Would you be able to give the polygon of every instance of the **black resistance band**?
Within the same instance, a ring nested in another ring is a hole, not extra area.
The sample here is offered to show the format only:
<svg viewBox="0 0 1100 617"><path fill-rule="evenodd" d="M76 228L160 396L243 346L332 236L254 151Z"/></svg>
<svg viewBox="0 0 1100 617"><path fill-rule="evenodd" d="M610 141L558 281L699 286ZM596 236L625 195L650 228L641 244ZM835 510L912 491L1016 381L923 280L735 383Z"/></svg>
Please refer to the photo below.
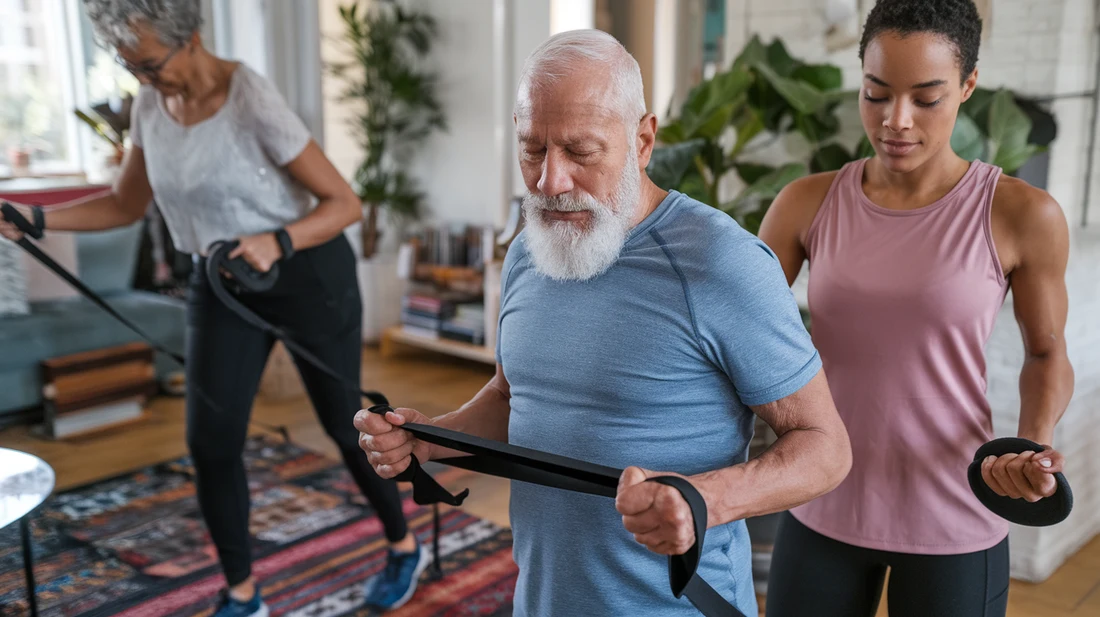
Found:
<svg viewBox="0 0 1100 617"><path fill-rule="evenodd" d="M622 470L473 436L435 426L415 423L407 423L400 427L422 441L467 453L471 456L440 459L436 462L489 475L572 491L615 498ZM670 486L677 490L689 505L694 523L695 543L685 554L668 557L669 581L672 593L677 598L684 596L706 617L746 617L696 573L702 553L704 537L707 529L707 508L704 500L697 490L685 479L673 476L661 476L647 480ZM414 455L409 467L397 476L398 480L412 482L414 501L421 505L443 503L454 506L460 506L468 494L468 489L454 496L422 468ZM389 405L376 405L368 411L381 415L394 410Z"/></svg>
<svg viewBox="0 0 1100 617"><path fill-rule="evenodd" d="M278 275L277 264L267 273L258 273L241 256L230 260L228 255L237 245L236 241L215 243L207 260L206 276L216 297L235 313L250 324L275 336L290 349L327 374L367 398L374 404L387 404L387 399L379 392L362 390L360 384L349 379L334 371L292 339L281 329L267 322L245 307L226 290L221 270L229 272L238 286L248 291L259 292L269 290L274 284ZM26 236L41 240L43 234L42 230L30 222L9 203L5 202L0 206L0 212L5 220L19 228L25 235L16 243L38 261L72 286L85 297L104 310L147 342L155 349L167 355L182 366L186 364L185 358L180 354L164 347L130 320L111 307L105 300L33 243ZM220 407L208 400L215 407Z"/></svg>

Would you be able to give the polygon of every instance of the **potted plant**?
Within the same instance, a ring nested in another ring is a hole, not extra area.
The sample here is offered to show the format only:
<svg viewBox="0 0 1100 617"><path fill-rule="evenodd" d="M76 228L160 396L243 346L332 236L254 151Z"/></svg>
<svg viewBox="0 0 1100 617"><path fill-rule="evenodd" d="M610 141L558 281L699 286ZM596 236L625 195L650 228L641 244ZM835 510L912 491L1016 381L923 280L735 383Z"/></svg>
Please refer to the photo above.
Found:
<svg viewBox="0 0 1100 617"><path fill-rule="evenodd" d="M103 158L102 165L94 167L89 174L89 181L110 183L120 167L125 152L130 120L130 112L134 97L128 93L116 101L105 101L92 105L89 111L77 109L73 112L81 121L91 128L94 133L102 139L102 143L108 148Z"/></svg>
<svg viewBox="0 0 1100 617"><path fill-rule="evenodd" d="M437 77L420 66L428 55L437 32L437 24L432 16L407 9L394 0L375 0L363 6L358 2L339 8L344 29L342 39L348 51L348 61L329 65L331 73L346 83L340 101L355 106L357 112L351 122L352 130L364 152L364 158L354 173L353 184L364 206L364 217L360 227L361 246L360 283L364 293L364 340L373 340L385 325L398 322L400 291L393 252L400 243L401 230L408 224L419 219L424 208L424 195L407 170L416 148L435 131L446 129L445 117L437 93ZM380 212L384 209L388 215L393 241L388 243L390 249L379 256Z"/></svg>

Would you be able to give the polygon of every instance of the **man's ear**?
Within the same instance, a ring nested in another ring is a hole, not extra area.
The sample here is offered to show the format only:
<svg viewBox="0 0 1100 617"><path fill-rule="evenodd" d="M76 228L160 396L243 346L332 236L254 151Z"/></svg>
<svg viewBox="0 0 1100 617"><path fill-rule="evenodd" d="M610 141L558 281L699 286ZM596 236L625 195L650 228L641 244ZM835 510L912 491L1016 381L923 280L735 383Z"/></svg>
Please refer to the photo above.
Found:
<svg viewBox="0 0 1100 617"><path fill-rule="evenodd" d="M647 113L639 122L637 130L637 134L638 160L640 168L644 169L648 166L656 140L656 135L658 128L658 123L656 115L652 113Z"/></svg>

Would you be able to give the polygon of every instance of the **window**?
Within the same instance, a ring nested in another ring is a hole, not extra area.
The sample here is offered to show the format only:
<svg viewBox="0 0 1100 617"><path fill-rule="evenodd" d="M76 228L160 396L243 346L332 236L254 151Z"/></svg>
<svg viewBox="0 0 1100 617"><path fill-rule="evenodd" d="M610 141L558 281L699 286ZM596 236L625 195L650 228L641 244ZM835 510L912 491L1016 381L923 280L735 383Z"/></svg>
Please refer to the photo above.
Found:
<svg viewBox="0 0 1100 617"><path fill-rule="evenodd" d="M16 174L80 173L102 161L104 149L110 145L75 115L75 108L90 114L91 105L103 102L116 104L127 92L136 93L137 81L114 63L112 53L98 47L92 37L91 26L84 13L83 0L0 0L0 177Z"/></svg>

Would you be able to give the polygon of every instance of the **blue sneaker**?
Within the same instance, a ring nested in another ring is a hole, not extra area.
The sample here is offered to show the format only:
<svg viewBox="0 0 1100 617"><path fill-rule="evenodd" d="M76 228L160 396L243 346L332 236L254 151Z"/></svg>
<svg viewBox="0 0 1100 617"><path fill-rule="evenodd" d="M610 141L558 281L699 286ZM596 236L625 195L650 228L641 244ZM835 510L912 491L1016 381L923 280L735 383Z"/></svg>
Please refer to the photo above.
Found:
<svg viewBox="0 0 1100 617"><path fill-rule="evenodd" d="M258 585L253 598L247 602L241 602L235 599L229 594L228 589L223 589L220 594L218 605L213 617L268 617L269 613L268 608L262 601Z"/></svg>
<svg viewBox="0 0 1100 617"><path fill-rule="evenodd" d="M431 557L426 546L420 546L415 553L398 553L389 549L386 566L382 572L368 580L365 587L365 603L367 607L382 610L391 610L401 607L411 599L415 592L420 576L430 563Z"/></svg>

